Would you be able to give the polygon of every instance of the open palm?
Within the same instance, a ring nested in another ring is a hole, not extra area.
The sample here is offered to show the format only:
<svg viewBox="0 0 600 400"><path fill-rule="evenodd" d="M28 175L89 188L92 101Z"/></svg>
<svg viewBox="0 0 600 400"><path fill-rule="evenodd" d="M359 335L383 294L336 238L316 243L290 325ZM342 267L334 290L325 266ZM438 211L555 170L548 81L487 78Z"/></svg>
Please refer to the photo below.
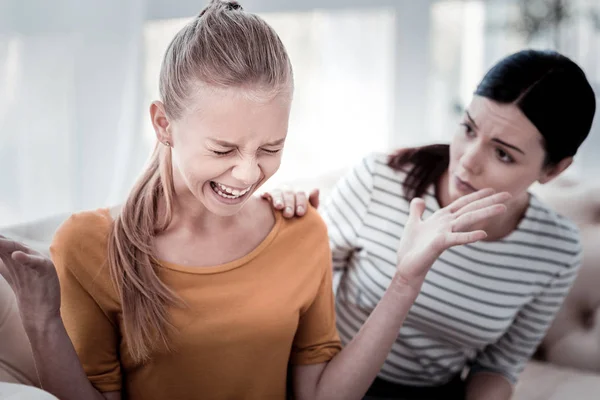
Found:
<svg viewBox="0 0 600 400"><path fill-rule="evenodd" d="M495 194L492 189L485 189L474 193L461 197L446 207L439 210L424 221L422 217L425 207L424 201L419 198L413 199L410 205L409 218L404 230L398 251L398 271L405 282L420 286L433 263L445 250L451 247L475 242L487 238L487 233L482 230L470 230L474 226L507 210L504 204L511 196L506 192Z"/></svg>

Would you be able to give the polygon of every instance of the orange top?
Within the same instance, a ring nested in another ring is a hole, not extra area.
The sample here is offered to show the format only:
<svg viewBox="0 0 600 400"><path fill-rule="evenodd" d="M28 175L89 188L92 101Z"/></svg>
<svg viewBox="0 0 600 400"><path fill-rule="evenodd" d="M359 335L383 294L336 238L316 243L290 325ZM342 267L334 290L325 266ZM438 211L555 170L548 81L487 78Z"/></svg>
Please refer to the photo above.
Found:
<svg viewBox="0 0 600 400"><path fill-rule="evenodd" d="M120 303L112 284L106 262L108 234L112 219L107 209L72 215L57 231L50 251L60 277L62 298L62 317L88 378L100 392L124 390L128 399L285 399L287 364L313 364L326 362L335 356L341 348L335 325L330 253L326 226L313 208L304 217L286 221L278 212L273 229L259 246L243 258L226 264L209 267L190 267L163 263L158 276L188 304L188 308L173 308L170 315L178 333L172 336L173 351L169 353L156 349L149 362L135 365L128 352L128 346L122 335L122 316Z"/></svg>

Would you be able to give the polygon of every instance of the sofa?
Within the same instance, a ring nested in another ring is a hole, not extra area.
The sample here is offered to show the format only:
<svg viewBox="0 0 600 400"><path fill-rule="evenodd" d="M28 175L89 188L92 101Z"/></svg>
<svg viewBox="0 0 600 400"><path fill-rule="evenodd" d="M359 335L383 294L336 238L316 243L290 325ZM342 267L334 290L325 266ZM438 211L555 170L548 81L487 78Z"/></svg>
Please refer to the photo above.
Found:
<svg viewBox="0 0 600 400"><path fill-rule="evenodd" d="M521 376L514 396L514 400L525 400L600 399L600 206L600 184L589 181L582 182L574 179L563 178L546 185L537 185L532 191L555 209L575 222L581 230L584 254L582 268L569 294L534 357Z"/></svg>
<svg viewBox="0 0 600 400"><path fill-rule="evenodd" d="M55 397L37 388L39 384L30 345L22 325L14 295L8 283L0 275L0 399L5 400L56 400Z"/></svg>
<svg viewBox="0 0 600 400"><path fill-rule="evenodd" d="M523 372L513 396L513 400L583 400L600 398L600 289L600 191L600 185L566 178L561 178L547 185L533 187L532 191L562 214L572 219L580 227L583 237L584 263L574 286L534 357ZM19 383L30 386L38 383L28 342L22 328L13 295L5 281L0 276L0 382ZM66 215L58 216L1 230L1 234L18 239L44 253L48 254L48 246L54 231ZM331 187L343 171L338 171L326 176L292 183L294 187L306 189L321 187L321 198L326 197ZM0 384L0 399L2 392Z"/></svg>

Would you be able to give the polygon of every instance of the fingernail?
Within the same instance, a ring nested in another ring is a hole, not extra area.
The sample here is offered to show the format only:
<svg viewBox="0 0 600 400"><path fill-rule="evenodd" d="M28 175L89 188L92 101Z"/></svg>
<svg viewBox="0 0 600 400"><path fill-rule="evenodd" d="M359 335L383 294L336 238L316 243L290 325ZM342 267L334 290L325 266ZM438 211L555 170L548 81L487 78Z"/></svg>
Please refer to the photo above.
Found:
<svg viewBox="0 0 600 400"><path fill-rule="evenodd" d="M275 204L276 207L280 207L282 206L282 202L280 200L276 200L274 204Z"/></svg>
<svg viewBox="0 0 600 400"><path fill-rule="evenodd" d="M302 206L298 206L297 209L297 213L299 214L304 212L304 207Z"/></svg>
<svg viewBox="0 0 600 400"><path fill-rule="evenodd" d="M292 214L293 212L292 207L286 207L284 211L284 212L288 214Z"/></svg>

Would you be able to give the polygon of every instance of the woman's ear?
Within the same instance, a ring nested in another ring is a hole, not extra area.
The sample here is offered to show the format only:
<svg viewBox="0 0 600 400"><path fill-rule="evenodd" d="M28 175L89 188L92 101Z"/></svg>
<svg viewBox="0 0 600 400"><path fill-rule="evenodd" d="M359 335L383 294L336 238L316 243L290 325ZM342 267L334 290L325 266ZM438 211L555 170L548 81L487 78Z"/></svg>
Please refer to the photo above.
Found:
<svg viewBox="0 0 600 400"><path fill-rule="evenodd" d="M542 174L538 180L540 184L545 184L551 181L558 176L563 172L571 165L573 161L573 157L567 157L562 160L558 163L554 165L547 166L542 169Z"/></svg>
<svg viewBox="0 0 600 400"><path fill-rule="evenodd" d="M169 121L166 115L164 105L161 101L154 101L150 107L150 113L152 124L156 134L157 140L165 145L169 146L173 146L173 140L170 132L169 125Z"/></svg>

